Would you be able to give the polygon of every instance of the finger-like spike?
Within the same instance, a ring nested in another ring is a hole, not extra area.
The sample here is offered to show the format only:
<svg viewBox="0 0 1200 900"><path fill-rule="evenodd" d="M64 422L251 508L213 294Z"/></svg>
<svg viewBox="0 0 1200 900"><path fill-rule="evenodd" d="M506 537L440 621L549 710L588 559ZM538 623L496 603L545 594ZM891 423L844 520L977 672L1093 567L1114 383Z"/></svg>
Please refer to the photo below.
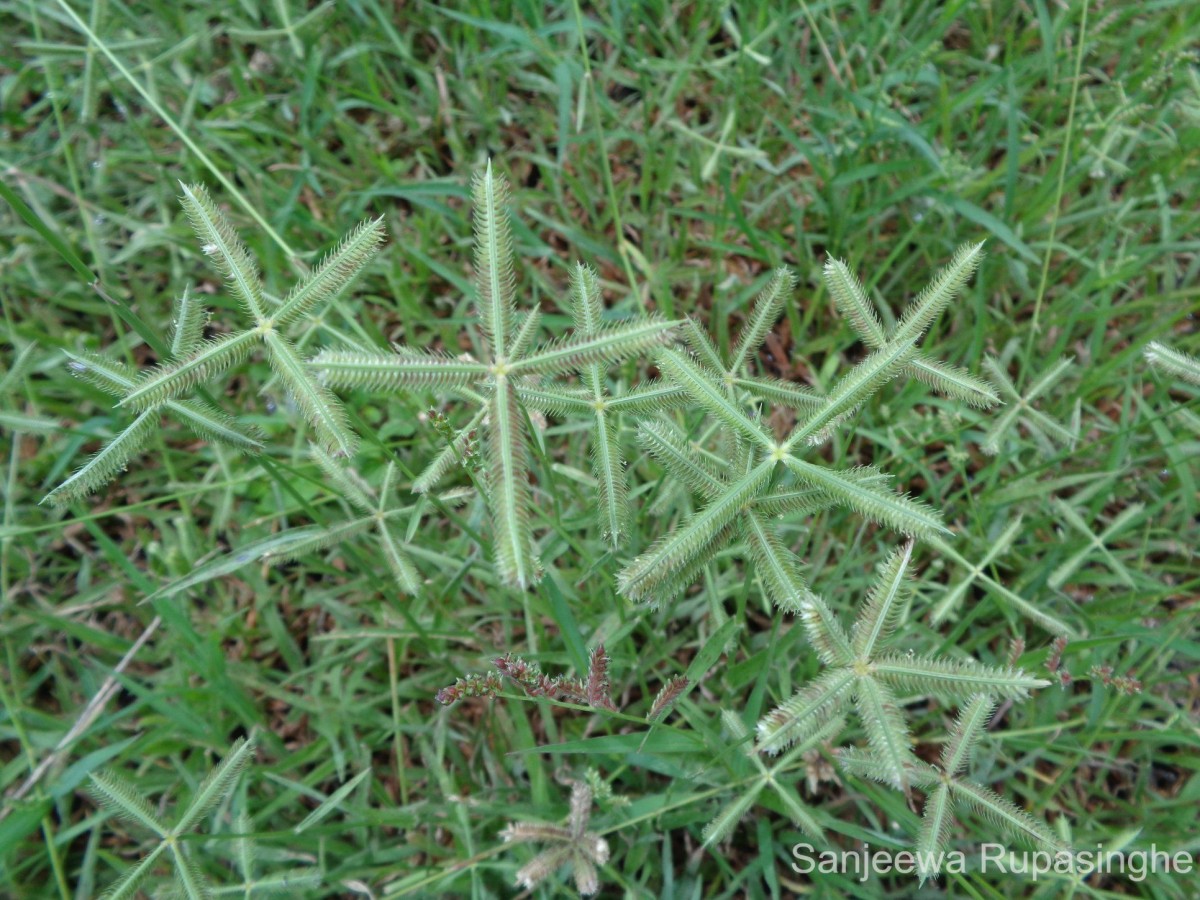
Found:
<svg viewBox="0 0 1200 900"><path fill-rule="evenodd" d="M233 226L211 199L205 187L199 184L185 185L180 182L183 193L181 203L205 254L214 260L217 268L247 312L257 321L263 318L262 284L258 270Z"/></svg>
<svg viewBox="0 0 1200 900"><path fill-rule="evenodd" d="M824 266L824 280L837 308L850 324L861 340L870 348L877 349L886 342L887 336L873 305L861 283L843 261L830 258Z"/></svg>
<svg viewBox="0 0 1200 900"><path fill-rule="evenodd" d="M502 376L497 378L489 398L488 456L487 479L492 518L495 555L502 579L508 584L524 588L536 583L541 577L540 566L534 554L531 526L529 520L531 505L527 445L514 390L508 379Z"/></svg>
<svg viewBox="0 0 1200 900"><path fill-rule="evenodd" d="M509 352L514 311L515 277L513 262L513 245L508 211L509 187L504 175L494 175L490 159L484 172L475 176L473 187L473 223L475 235L475 271L481 323L496 358L506 357Z"/></svg>
<svg viewBox="0 0 1200 900"><path fill-rule="evenodd" d="M733 362L727 371L735 373L739 372L761 345L768 332L777 320L785 302L795 292L796 280L792 272L787 267L779 267L773 274L771 279L756 299L752 313L740 336Z"/></svg>
<svg viewBox="0 0 1200 900"><path fill-rule="evenodd" d="M893 341L915 341L920 338L936 318L954 299L969 280L983 258L983 242L976 244L964 244L957 249L950 263L938 273L926 288L921 291L905 312L891 337Z"/></svg>
<svg viewBox="0 0 1200 900"><path fill-rule="evenodd" d="M317 267L305 278L295 285L273 317L281 328L307 315L318 306L330 302L343 292L353 282L376 253L384 241L386 232L383 217L362 222L325 256Z"/></svg>

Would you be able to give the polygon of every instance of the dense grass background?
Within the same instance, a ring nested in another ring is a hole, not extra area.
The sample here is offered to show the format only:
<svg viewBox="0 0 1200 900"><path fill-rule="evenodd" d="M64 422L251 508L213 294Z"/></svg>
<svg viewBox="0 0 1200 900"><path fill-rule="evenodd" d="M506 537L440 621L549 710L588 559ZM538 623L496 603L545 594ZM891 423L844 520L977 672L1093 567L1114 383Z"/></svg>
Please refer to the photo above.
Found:
<svg viewBox="0 0 1200 900"><path fill-rule="evenodd" d="M522 292L558 331L568 264L580 256L599 268L611 306L699 315L726 346L766 270L785 262L802 282L760 365L764 371L824 387L861 350L818 283L826 253L845 258L894 312L963 241L987 238L989 255L965 297L925 342L935 354L979 371L984 354L997 355L1022 392L1062 356L1076 362L1031 406L1079 433L1073 448L1046 443L1031 416L1018 417L993 458L978 447L999 412L962 411L915 384L889 389L831 444L833 462L880 462L904 488L939 506L956 531L953 556L918 547L919 589L900 643L1002 662L1022 638L1021 666L1043 668L1053 635L1021 612L1012 594L1076 631L1061 657L1074 680L1005 711L974 772L1076 844L1200 850L1198 753L1197 393L1149 374L1140 353L1155 338L1196 353L1200 284L1200 4L1052 2L611 3L578 16L568 4L347 2L129 3L0 2L0 178L83 264L73 267L38 230L0 203L0 332L7 372L0 401L3 526L0 556L0 790L0 894L90 897L148 849L147 833L102 815L80 789L90 771L120 768L169 814L240 735L258 734L258 760L192 843L214 883L233 886L232 820L244 811L256 836L263 873L319 866L325 896L504 896L529 852L496 837L506 821L565 817L571 777L610 785L591 821L614 849L601 877L607 897L910 896L913 878L805 881L787 867L798 834L769 795L718 852L698 852L700 827L754 770L726 748L719 710L737 710L749 724L818 669L797 628L770 610L736 555L716 559L696 592L669 608L635 610L611 588L620 557L604 552L593 521L582 430L550 422L538 453L540 553L551 575L525 595L495 583L481 505L413 513L414 552L429 582L420 598L401 598L369 543L351 544L279 569L250 565L144 604L160 587L288 525L337 523L349 511L308 459L296 417L258 360L212 391L268 431L271 451L258 461L203 445L169 422L139 463L91 501L55 512L37 503L121 422L106 397L69 377L60 348L103 349L144 366L154 356L129 323L164 331L184 283L211 293L217 331L234 311L179 214L176 179L205 181L241 228L274 290L363 216L384 214L393 238L353 295L303 337L313 349L339 339L457 347L470 320L468 178L489 156L515 180ZM647 743L638 721L513 696L440 708L435 691L512 650L554 673L585 669L587 649L602 639L612 657L613 693L628 716L641 717L667 678L687 672L701 681ZM838 511L787 529L814 586L848 617L895 536ZM899 795L850 779L805 783L816 762L793 779L840 847L903 847L917 820ZM418 472L439 444L417 401L359 394L347 398L365 446L355 465L376 482L388 458ZM966 874L923 889L960 896L1196 896L1196 876L1070 883ZM1064 499L1095 535L1132 503L1145 506L1055 590L1049 576L1092 540L1051 500ZM935 755L954 710L918 697L910 708L925 756ZM81 718L110 676L117 688L17 802L13 795ZM658 471L638 458L634 504L644 512L656 495ZM1141 681L1141 692L1121 692L1088 673L1097 665ZM640 516L638 546L670 527L668 517ZM955 834L964 849L995 832L970 819ZM364 771L310 828L293 828ZM540 897L573 891L553 878Z"/></svg>

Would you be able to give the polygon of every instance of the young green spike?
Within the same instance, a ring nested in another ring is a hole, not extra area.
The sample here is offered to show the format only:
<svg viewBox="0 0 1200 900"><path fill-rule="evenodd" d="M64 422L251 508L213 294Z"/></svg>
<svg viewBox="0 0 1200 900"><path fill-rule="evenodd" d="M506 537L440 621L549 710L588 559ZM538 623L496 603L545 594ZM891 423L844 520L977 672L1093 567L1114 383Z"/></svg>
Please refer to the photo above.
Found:
<svg viewBox="0 0 1200 900"><path fill-rule="evenodd" d="M337 247L327 253L320 263L309 275L294 286L272 317L280 329L309 315L314 308L326 305L345 292L379 250L385 240L386 230L382 216L361 223L345 237Z"/></svg>
<svg viewBox="0 0 1200 900"><path fill-rule="evenodd" d="M180 202L201 246L202 252L211 258L248 315L257 321L262 319L264 312L263 289L260 275L245 246L231 223L211 199L205 186L201 184L186 185L180 180L179 185L183 193Z"/></svg>
<svg viewBox="0 0 1200 900"><path fill-rule="evenodd" d="M1162 372L1194 385L1200 385L1200 359L1176 349L1162 342L1154 341L1147 345L1144 352L1145 359L1154 368Z"/></svg>
<svg viewBox="0 0 1200 900"><path fill-rule="evenodd" d="M195 400L170 400L151 406L137 415L67 479L47 494L41 502L59 506L78 500L96 491L126 469L133 458L142 451L156 431L164 413L172 415L203 439L221 443L243 452L256 453L262 449L261 434L257 429L244 429L229 416L205 403ZM74 376L113 396L121 397L135 386L137 376L133 369L123 363L88 351L67 353L68 369ZM203 313L186 290L177 307L172 346L185 346L189 339L180 334L198 333L197 322Z"/></svg>
<svg viewBox="0 0 1200 900"><path fill-rule="evenodd" d="M512 328L516 282L513 261L514 252L509 219L510 190L506 178L493 176L490 158L484 172L475 174L472 190L474 211L473 222L475 238L475 281L482 327L494 358L498 363L504 361L510 350L509 334Z"/></svg>

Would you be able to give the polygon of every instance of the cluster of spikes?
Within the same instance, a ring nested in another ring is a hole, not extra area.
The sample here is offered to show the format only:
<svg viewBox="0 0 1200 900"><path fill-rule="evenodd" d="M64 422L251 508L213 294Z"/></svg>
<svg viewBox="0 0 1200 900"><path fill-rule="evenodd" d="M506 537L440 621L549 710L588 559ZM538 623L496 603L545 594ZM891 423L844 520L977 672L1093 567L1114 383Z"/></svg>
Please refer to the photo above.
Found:
<svg viewBox="0 0 1200 900"><path fill-rule="evenodd" d="M825 282L836 304L871 352L837 381L825 396L777 380L751 376L746 370L795 287L791 273L781 268L758 298L731 360L723 359L702 328L691 322L684 331L691 353L665 347L657 357L658 366L694 407L706 412L719 428L723 453L708 453L666 417L640 423L638 439L668 474L699 496L703 506L632 562L617 576L621 592L630 599L660 603L687 588L716 551L729 544L744 545L773 604L795 613L810 594L794 554L785 547L771 526L772 519L787 513L809 513L833 506L845 506L873 521L915 538L949 533L936 510L890 489L887 474L868 466L837 470L805 457L804 450L821 444L872 395L897 376L912 375L950 396L981 408L998 402L991 386L962 370L934 360L918 351L919 339L970 278L982 254L982 244L960 247L950 262L915 299L894 328L885 330L862 286L841 261L831 260L824 269ZM765 425L760 403L773 400L795 411L797 425L782 441Z"/></svg>
<svg viewBox="0 0 1200 900"><path fill-rule="evenodd" d="M536 344L541 318L536 309L518 315L507 182L488 166L474 181L475 278L481 331L478 352L459 356L396 344L390 352L326 349L306 361L286 335L287 329L335 299L360 273L384 239L381 219L363 222L281 300L268 297L258 271L230 222L200 186L183 186L182 205L206 254L212 258L249 321L242 330L205 340L206 312L188 291L178 300L169 357L142 374L95 354L71 354L70 369L118 398L116 404L134 419L79 470L46 498L55 504L74 500L112 478L151 435L163 413L172 413L201 434L253 453L262 446L258 434L241 428L212 405L210 397L183 398L260 348L312 431L320 457L348 458L358 443L331 388L360 388L440 394L475 406L473 415L412 483L414 492L427 493L466 456L479 433L486 449L484 485L497 567L504 583L525 588L542 577L532 530L529 410L592 420L591 457L601 532L615 549L628 540L630 519L625 457L619 436L623 415L637 418L641 445L683 486L701 496L704 507L621 571L618 581L622 593L634 600L663 600L686 588L706 559L724 543L745 542L775 604L794 610L807 591L795 562L768 525L771 517L843 505L908 535L923 536L946 531L935 511L887 488L887 476L869 466L839 471L803 458L802 448L821 443L887 381L906 374L977 407L997 402L990 385L918 352L917 341L975 271L982 245L963 246L893 328L885 328L861 285L841 262L831 261L824 270L828 290L871 352L823 395L786 381L752 374L752 360L796 287L787 269L778 269L761 295L731 359L723 359L699 323L644 315L614 321L606 317L596 272L578 263L572 273L569 303L575 329L565 336ZM705 411L723 428L723 455L707 455L662 412L687 404ZM664 377L625 391L611 389L607 368L651 352ZM781 441L763 425L760 406L766 402L794 409L799 424ZM673 342L681 332L688 350Z"/></svg>
<svg viewBox="0 0 1200 900"><path fill-rule="evenodd" d="M336 536L298 534L288 555L375 528L402 591L417 592L420 577L388 521L409 509L388 504L394 467L377 493L341 463L358 445L332 388L401 391L459 401L474 408L471 417L412 483L413 492L426 494L473 454L478 434L485 449L483 494L491 522L495 563L502 582L523 589L542 578L533 532L530 411L591 420L590 448L600 532L615 550L629 541L632 521L621 431L624 416L635 417L639 444L668 475L659 503L694 494L699 506L626 566L616 577L620 593L635 601L661 603L685 591L720 549L742 547L772 604L800 619L827 671L760 720L752 754L805 751L839 731L848 706L857 709L870 751L842 755L847 768L908 792L913 784L931 790L924 843L944 840L954 800L973 804L1028 835L1045 838L1045 829L993 794L956 780L996 697L1013 701L1048 683L1015 669L988 667L973 660L917 657L884 650L905 609L904 575L914 540L950 534L936 510L891 488L888 475L874 467L832 468L812 453L890 381L907 376L967 405L985 409L1000 401L991 384L921 352L919 341L970 279L982 256L982 244L963 245L892 326L885 326L863 287L842 261L832 260L824 268L825 287L869 352L823 393L754 372L753 362L796 287L794 275L780 267L762 290L731 354L723 355L696 320L668 321L654 314L615 319L604 311L597 274L582 263L572 269L568 303L575 328L567 335L539 343L541 316L536 309L518 313L507 182L488 167L473 180L474 270L480 327L475 353L459 355L397 344L389 351L326 349L306 361L286 332L337 298L370 261L385 237L381 218L361 223L282 299L272 298L233 227L201 186L183 186L183 206L206 254L213 259L248 320L244 329L206 340L207 314L188 291L178 300L169 351L158 365L142 373L94 353L69 353L71 371L113 396L133 420L46 500L64 504L97 488L122 470L168 412L203 436L252 453L262 448L261 436L220 412L202 386L260 350L313 433L315 460L361 514ZM849 634L801 574L801 562L773 529L773 520L841 506L910 538L887 562ZM915 757L898 696L916 691L965 705L940 769ZM650 355L662 376L625 391L614 387L609 367ZM1193 374L1193 359L1157 346L1151 361L1181 378ZM706 831L706 844L724 835L750 804L743 798ZM796 425L781 438L767 425L766 406L790 409ZM664 413L683 407L705 414L694 435ZM762 770L766 786L784 764ZM810 831L816 822L805 814L796 820Z"/></svg>

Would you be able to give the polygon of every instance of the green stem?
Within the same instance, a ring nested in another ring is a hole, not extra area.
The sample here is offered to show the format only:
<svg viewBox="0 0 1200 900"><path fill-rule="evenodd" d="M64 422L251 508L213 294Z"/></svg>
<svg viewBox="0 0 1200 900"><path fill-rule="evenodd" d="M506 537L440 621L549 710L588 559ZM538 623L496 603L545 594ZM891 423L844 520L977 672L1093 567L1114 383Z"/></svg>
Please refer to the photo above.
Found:
<svg viewBox="0 0 1200 900"><path fill-rule="evenodd" d="M1027 354L1032 352L1033 343L1039 330L1039 317L1047 285L1050 263L1061 206L1061 200L1064 189L1066 172L1070 159L1070 152L1079 82L1086 40L1086 30L1089 5L1089 0L1084 0L1082 11L1074 73L1069 100L1068 115L1050 227L1046 246L1027 347Z"/></svg>

